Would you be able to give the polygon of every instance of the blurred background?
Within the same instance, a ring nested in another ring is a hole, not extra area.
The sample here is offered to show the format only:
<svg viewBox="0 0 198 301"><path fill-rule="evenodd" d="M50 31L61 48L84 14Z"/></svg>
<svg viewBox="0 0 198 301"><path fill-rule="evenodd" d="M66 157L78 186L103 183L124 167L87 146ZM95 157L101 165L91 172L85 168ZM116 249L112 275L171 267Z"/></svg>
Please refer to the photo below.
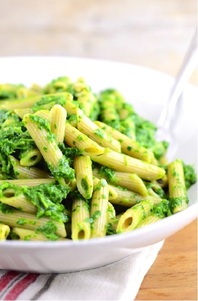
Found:
<svg viewBox="0 0 198 301"><path fill-rule="evenodd" d="M86 57L104 59L119 61L142 65L162 71L172 75L176 74L191 40L197 21L197 0L91 0L36 0L32 1L22 0L0 0L0 56L53 55ZM192 78L193 82L197 81L197 71L194 71Z"/></svg>

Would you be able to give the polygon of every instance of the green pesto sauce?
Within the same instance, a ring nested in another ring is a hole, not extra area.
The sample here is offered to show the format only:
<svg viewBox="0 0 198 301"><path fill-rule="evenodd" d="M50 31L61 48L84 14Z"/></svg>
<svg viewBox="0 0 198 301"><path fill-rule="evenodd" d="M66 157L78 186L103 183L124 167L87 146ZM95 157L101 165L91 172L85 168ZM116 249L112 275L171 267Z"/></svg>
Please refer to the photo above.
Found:
<svg viewBox="0 0 198 301"><path fill-rule="evenodd" d="M23 187L23 192L26 197L37 207L37 216L38 218L44 216L50 217L51 219L62 222L67 222L68 218L65 208L62 202L67 196L70 190L70 189L67 185L53 184L43 184L32 187Z"/></svg>
<svg viewBox="0 0 198 301"><path fill-rule="evenodd" d="M6 204L0 202L0 211L4 214L8 214L13 213L13 215L16 211L16 209Z"/></svg>
<svg viewBox="0 0 198 301"><path fill-rule="evenodd" d="M33 112L35 112L42 109L46 108L46 104L47 105L50 107L51 107L55 104L59 104L63 106L65 105L66 101L65 96L63 95L45 95L41 96L40 100L35 103L32 107Z"/></svg>
<svg viewBox="0 0 198 301"><path fill-rule="evenodd" d="M39 234L42 234L47 238L51 240L57 240L58 238L57 233L56 235L57 228L55 224L51 221L46 222L44 225L43 225L39 227L36 228L35 232Z"/></svg>
<svg viewBox="0 0 198 301"><path fill-rule="evenodd" d="M101 166L99 170L99 174L102 176L103 176L108 180L106 181L112 182L116 182L115 175L115 171L107 167L103 166Z"/></svg>
<svg viewBox="0 0 198 301"><path fill-rule="evenodd" d="M74 169L70 167L69 163L70 163L68 159L64 156L59 160L58 166L54 167L49 163L48 162L48 167L55 179L65 178L66 180L70 180L74 179L75 175Z"/></svg>
<svg viewBox="0 0 198 301"><path fill-rule="evenodd" d="M154 206L151 210L152 213L157 216L161 218L162 218L172 215L171 209L171 205L169 200L164 199L158 204L154 205Z"/></svg>
<svg viewBox="0 0 198 301"><path fill-rule="evenodd" d="M189 202L189 200L187 196L183 196L181 197L172 197L169 199L170 203L170 208L172 212L173 212L175 208L181 206L183 202L186 202L187 205Z"/></svg>
<svg viewBox="0 0 198 301"><path fill-rule="evenodd" d="M99 128L95 130L94 133L96 135L101 138L104 138L104 131L101 129Z"/></svg>
<svg viewBox="0 0 198 301"><path fill-rule="evenodd" d="M45 129L48 133L52 133L51 132L50 122L44 118L43 118L40 116L33 114L31 114L30 117L31 120L38 125L39 129Z"/></svg>
<svg viewBox="0 0 198 301"><path fill-rule="evenodd" d="M82 178L81 183L81 185L84 191L87 192L88 192L89 188L89 186L87 180L84 178Z"/></svg>

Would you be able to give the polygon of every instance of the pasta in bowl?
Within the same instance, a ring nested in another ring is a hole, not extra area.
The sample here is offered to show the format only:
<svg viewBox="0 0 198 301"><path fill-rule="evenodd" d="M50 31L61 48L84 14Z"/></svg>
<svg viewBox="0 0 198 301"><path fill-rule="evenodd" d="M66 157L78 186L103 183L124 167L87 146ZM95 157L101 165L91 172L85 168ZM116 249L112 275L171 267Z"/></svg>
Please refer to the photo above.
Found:
<svg viewBox="0 0 198 301"><path fill-rule="evenodd" d="M30 262L20 258L21 266L16 266L15 269L44 271L63 271L84 269L102 265L119 259L146 246L164 239L197 217L194 210L196 199L195 194L196 180L196 151L190 160L183 153L170 161L166 156L167 141L157 141L154 137L156 128L154 124L153 116L146 116L145 111L141 113L135 100L141 98L141 92L135 91L138 83L144 85L151 73L156 81L156 76L166 77L166 84L171 78L137 66L108 62L70 58L21 58L1 60L7 68L7 64L22 64L19 79L1 75L0 96L0 112L1 116L0 135L1 139L0 192L0 231L1 241L0 248L11 254L19 248L29 256L34 255ZM49 259L55 250L68 258L64 264ZM79 252L88 253L84 262L76 262ZM0 267L11 268L5 255ZM130 88L128 76L133 77L135 89ZM32 70L30 78L25 78L27 65ZM45 75L48 64L53 68L55 72ZM148 103L156 111L159 103ZM104 79L98 77L103 75L102 66L107 69ZM41 71L37 80L36 63ZM43 257L44 251L48 253L48 259ZM117 247L113 257L111 249ZM155 100L159 97L159 92L151 91L156 93ZM92 67L95 71L95 78L92 73ZM114 69L120 71L114 75ZM143 74L143 80L137 77ZM193 128L192 135L196 134Z"/></svg>

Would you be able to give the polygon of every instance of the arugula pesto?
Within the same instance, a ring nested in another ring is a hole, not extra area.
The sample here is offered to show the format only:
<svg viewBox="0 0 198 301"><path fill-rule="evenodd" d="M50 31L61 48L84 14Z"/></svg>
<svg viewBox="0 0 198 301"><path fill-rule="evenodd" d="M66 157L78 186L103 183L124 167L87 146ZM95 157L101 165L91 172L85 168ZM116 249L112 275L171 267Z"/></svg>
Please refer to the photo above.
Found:
<svg viewBox="0 0 198 301"><path fill-rule="evenodd" d="M63 200L66 199L67 195L70 191L70 189L67 185L53 184L43 184L33 187L23 187L22 190L24 194L32 203L32 204L36 206L37 210L37 217L47 216L48 217L52 218L53 220L66 222L68 221L68 217L64 206L62 203Z"/></svg>

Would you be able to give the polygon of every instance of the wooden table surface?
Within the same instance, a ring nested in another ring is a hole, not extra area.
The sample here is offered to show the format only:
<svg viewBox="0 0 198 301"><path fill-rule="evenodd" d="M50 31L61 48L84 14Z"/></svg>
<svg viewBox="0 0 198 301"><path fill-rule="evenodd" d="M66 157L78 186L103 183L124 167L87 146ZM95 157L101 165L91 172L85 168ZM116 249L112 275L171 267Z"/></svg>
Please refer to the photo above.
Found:
<svg viewBox="0 0 198 301"><path fill-rule="evenodd" d="M197 20L197 0L191 0L114 0L42 0L29 1L25 0L0 0L0 56L33 55L52 55L75 56L106 59L138 64L159 70L169 74L175 76L183 59L194 31ZM197 300L197 222L194 221L178 233L167 239L156 260L146 276L135 300ZM190 79L197 85L197 68Z"/></svg>

